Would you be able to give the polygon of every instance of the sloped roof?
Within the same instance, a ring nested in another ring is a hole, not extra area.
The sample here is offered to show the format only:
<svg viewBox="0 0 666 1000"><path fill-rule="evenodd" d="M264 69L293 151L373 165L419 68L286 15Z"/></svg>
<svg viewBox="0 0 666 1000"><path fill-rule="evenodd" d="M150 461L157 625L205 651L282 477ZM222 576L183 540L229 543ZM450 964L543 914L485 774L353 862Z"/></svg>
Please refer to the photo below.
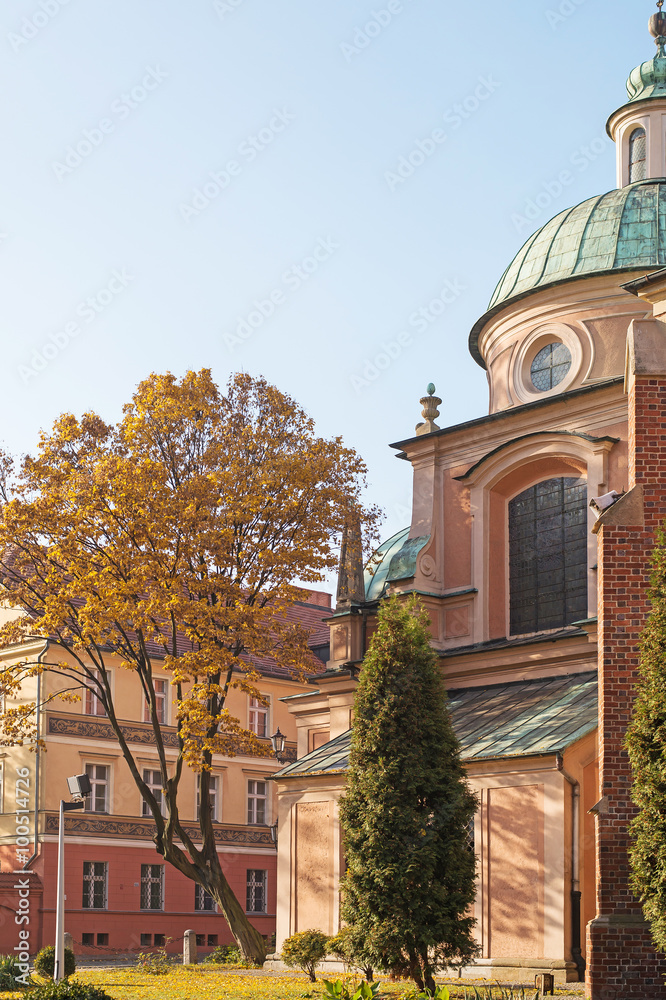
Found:
<svg viewBox="0 0 666 1000"><path fill-rule="evenodd" d="M511 682L449 691L450 707L454 729L460 741L463 761L474 761L559 753L597 728L597 675L595 670L584 673ZM348 764L351 736L350 730L276 773L275 778L297 777L346 771Z"/></svg>

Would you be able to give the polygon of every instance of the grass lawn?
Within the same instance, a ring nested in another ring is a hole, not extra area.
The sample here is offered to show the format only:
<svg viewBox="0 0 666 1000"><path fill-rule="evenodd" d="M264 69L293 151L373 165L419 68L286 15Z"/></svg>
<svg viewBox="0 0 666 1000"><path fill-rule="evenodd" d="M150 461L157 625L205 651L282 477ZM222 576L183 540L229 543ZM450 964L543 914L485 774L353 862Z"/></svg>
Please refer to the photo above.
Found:
<svg viewBox="0 0 666 1000"><path fill-rule="evenodd" d="M316 984L310 983L305 974L259 974L248 971L230 971L220 966L173 967L167 975L152 975L130 968L81 969L74 978L100 986L115 1000L303 1000L324 997L325 991L320 975ZM380 995L395 1000L402 1000L415 993L413 983L387 983L380 977L382 984ZM450 986L452 1000L475 999L474 987L470 983ZM490 997L489 987L479 983L478 988L484 1000ZM556 989L556 995L583 996L572 984L572 994ZM534 988L525 987L524 1000L533 1000L535 992ZM22 997L21 993L0 993L1 998ZM351 986L359 981L357 976L344 977ZM491 995L499 999L503 994L494 989ZM516 990L512 996L518 1000L522 994Z"/></svg>

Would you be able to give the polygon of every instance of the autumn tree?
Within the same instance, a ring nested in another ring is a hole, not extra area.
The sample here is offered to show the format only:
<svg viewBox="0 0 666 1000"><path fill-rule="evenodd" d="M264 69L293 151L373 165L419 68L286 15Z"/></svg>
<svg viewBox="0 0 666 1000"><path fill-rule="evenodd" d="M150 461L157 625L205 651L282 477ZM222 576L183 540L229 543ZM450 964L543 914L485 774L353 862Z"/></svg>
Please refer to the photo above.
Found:
<svg viewBox="0 0 666 1000"><path fill-rule="evenodd" d="M632 798L639 810L630 827L631 841L630 855L632 887L641 900L645 917L649 921L654 941L659 950L666 951L666 533L660 531L653 556L653 570L649 595L651 610L640 640L640 680L626 741L633 772Z"/></svg>
<svg viewBox="0 0 666 1000"><path fill-rule="evenodd" d="M7 695L17 694L26 679L47 670L66 679L70 693L92 692L103 706L133 779L153 817L155 848L166 861L200 885L217 901L244 956L262 962L266 947L225 880L217 853L210 804L210 770L213 754L265 754L264 745L229 712L227 698L234 685L257 696L252 658L269 656L294 672L313 668L305 630L288 622L286 611L303 593L294 583L316 583L336 564L332 548L347 519L360 511L365 468L359 457L339 440L316 437L312 420L288 397L262 379L236 374L222 394L206 369L178 380L170 374L153 375L141 383L118 424L109 425L95 414L60 416L50 433L43 433L36 456L25 458L13 475L5 459L0 484L4 500L0 514L0 568L6 604L20 612L0 630L0 644L6 648L37 634L48 637L49 650L39 663L20 660L0 673L0 684ZM163 808L142 777L142 771L120 725L108 668L112 656L138 677L149 712L162 781ZM176 710L178 754L169 767L153 678L156 667L169 673ZM181 779L189 767L200 774L199 843L192 840L178 810ZM4 745L35 743L35 705L21 705L5 713ZM377 512L365 509L366 524L371 525Z"/></svg>
<svg viewBox="0 0 666 1000"><path fill-rule="evenodd" d="M446 694L430 642L428 613L413 599L408 605L394 597L380 605L378 625L363 663L356 695L347 781L341 811L347 869L343 882L342 916L348 925L349 947L357 963L413 978L419 988L435 990L434 973L444 966L468 962L477 952L469 909L475 898L475 857L468 845L468 829L477 804L469 789L448 710Z"/></svg>

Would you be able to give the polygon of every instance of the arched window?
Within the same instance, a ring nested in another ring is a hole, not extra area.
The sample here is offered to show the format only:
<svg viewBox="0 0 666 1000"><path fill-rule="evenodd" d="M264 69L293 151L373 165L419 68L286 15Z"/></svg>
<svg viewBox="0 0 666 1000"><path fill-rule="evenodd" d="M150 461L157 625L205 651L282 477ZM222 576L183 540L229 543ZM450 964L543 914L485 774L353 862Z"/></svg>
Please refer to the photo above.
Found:
<svg viewBox="0 0 666 1000"><path fill-rule="evenodd" d="M536 484L515 497L509 504L510 633L514 635L562 627L587 616L587 493L585 480L573 478L553 478Z"/></svg>
<svg viewBox="0 0 666 1000"><path fill-rule="evenodd" d="M641 126L632 131L629 141L629 183L641 180L646 179L646 132Z"/></svg>

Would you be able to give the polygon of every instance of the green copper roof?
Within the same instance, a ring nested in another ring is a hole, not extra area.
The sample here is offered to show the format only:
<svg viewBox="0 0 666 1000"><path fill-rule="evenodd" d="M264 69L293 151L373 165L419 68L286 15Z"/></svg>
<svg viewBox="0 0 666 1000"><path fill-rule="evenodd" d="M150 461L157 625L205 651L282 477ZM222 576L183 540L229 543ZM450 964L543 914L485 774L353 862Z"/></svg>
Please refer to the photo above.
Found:
<svg viewBox="0 0 666 1000"><path fill-rule="evenodd" d="M598 727L597 680L596 670L585 673L527 680L449 691L449 701L453 725L460 742L463 761L473 761L559 753ZM345 771L348 765L351 730L279 771L273 777L298 777Z"/></svg>
<svg viewBox="0 0 666 1000"><path fill-rule="evenodd" d="M666 266L666 177L641 181L587 200L558 214L527 240L501 278L489 303L488 311L477 321L470 335L470 351L480 365L485 366L478 349L478 336L485 323L504 306L532 292L571 280L617 272Z"/></svg>
<svg viewBox="0 0 666 1000"><path fill-rule="evenodd" d="M637 67L631 72L626 85L629 103L640 100L651 98L666 97L666 57L659 52L654 58L643 63Z"/></svg>
<svg viewBox="0 0 666 1000"><path fill-rule="evenodd" d="M381 544L373 555L365 569L365 592L366 600L371 601L380 599L385 593L390 566L393 556L400 551L408 537L410 529L406 527Z"/></svg>

